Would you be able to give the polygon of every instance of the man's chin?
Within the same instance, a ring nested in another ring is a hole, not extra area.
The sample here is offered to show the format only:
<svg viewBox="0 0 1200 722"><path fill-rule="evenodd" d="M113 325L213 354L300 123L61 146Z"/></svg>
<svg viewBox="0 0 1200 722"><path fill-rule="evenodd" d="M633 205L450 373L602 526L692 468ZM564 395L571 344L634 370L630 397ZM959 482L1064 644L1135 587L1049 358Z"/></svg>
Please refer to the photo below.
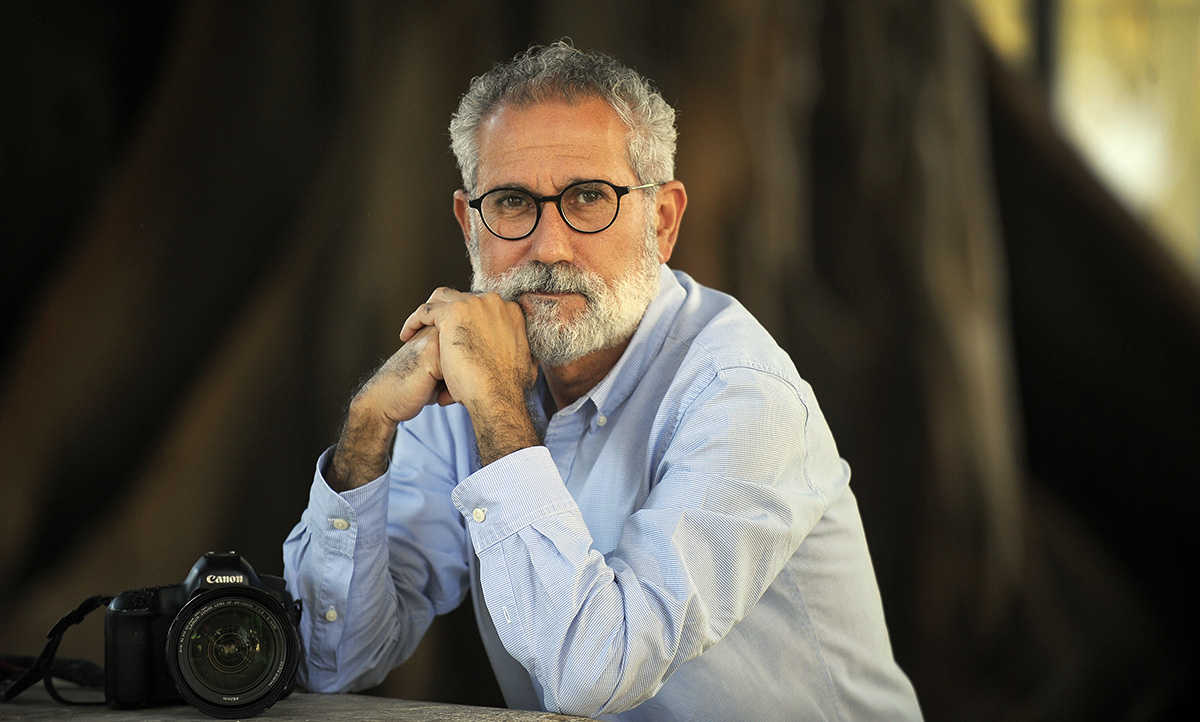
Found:
<svg viewBox="0 0 1200 722"><path fill-rule="evenodd" d="M536 363L544 368L559 368L570 364L597 350L576 347L572 348L565 346L557 339L539 339L540 343L531 339L530 347L532 357Z"/></svg>

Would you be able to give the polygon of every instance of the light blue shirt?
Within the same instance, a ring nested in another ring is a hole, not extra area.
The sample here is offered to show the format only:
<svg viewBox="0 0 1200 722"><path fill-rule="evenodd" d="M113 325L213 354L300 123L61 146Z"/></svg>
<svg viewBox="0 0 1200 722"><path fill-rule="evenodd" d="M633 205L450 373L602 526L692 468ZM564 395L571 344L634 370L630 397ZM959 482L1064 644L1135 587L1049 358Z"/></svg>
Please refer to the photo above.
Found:
<svg viewBox="0 0 1200 722"><path fill-rule="evenodd" d="M307 509L284 544L285 575L291 592L305 603L301 633L307 653L300 680L314 691L358 690L376 685L414 650L435 615L452 611L472 588L479 629L508 705L625 720L919 719L921 715L912 685L893 659L876 582L846 465L812 393L785 352L736 300L663 265L659 290L621 359L595 388L549 418L532 411L545 445L520 450L480 468L470 417L462 406L431 406L399 426L389 470L370 484L338 495L322 478L329 451L319 458Z"/></svg>

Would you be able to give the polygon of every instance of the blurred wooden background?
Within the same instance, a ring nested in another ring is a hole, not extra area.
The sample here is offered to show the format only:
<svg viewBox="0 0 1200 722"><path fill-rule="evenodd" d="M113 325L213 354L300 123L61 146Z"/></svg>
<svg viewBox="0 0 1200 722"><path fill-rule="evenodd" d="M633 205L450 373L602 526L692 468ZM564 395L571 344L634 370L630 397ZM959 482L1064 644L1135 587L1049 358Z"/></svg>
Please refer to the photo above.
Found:
<svg viewBox="0 0 1200 722"><path fill-rule="evenodd" d="M349 393L396 345L400 322L434 285L465 285L469 266L449 208L458 181L445 126L470 78L531 43L571 36L579 47L607 50L654 79L680 114L678 172L692 199L672 265L740 298L776 336L814 387L853 472L896 650L930 719L1167 719L1192 706L1195 631L1185 586L1197 547L1186 502L1199 479L1200 291L1157 237L1102 184L1056 129L1036 80L999 62L956 0L856 0L809 2L570 3L160 3L31 5L3 11L4 132L5 249L0 367L0 455L5 494L0 540L0 652L35 654L55 620L88 594L177 582L206 549L239 549L264 573L281 573L280 544L304 506L316 455L333 440ZM379 694L474 704L502 704L467 606L437 622L413 659L391 675ZM68 636L59 654L102 660L102 624L94 619Z"/></svg>

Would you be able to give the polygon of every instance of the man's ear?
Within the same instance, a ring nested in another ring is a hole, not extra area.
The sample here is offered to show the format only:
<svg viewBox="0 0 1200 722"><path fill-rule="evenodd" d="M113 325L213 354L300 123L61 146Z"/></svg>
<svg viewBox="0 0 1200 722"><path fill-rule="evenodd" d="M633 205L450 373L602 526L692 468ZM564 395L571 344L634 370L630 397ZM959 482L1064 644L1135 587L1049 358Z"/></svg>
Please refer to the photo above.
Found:
<svg viewBox="0 0 1200 722"><path fill-rule="evenodd" d="M453 192L453 211L461 230L463 234L464 242L469 244L470 234L470 208L468 205L468 198L465 191L460 189Z"/></svg>
<svg viewBox="0 0 1200 722"><path fill-rule="evenodd" d="M660 187L657 193L657 239L660 261L665 264L671 257L677 238L683 215L687 205L687 195L683 182L676 180L671 180Z"/></svg>

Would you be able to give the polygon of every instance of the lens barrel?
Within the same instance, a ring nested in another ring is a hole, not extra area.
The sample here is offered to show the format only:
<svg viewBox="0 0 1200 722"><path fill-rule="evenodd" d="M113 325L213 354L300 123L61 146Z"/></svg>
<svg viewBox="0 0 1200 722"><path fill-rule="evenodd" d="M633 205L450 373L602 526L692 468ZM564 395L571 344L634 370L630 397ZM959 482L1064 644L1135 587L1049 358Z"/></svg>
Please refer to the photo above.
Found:
<svg viewBox="0 0 1200 722"><path fill-rule="evenodd" d="M259 714L289 692L293 683L300 655L300 639L283 603L259 588L238 585L212 589L199 593L185 604L173 620L168 633L165 654L169 671L183 699L212 717L229 719L249 717Z"/></svg>

